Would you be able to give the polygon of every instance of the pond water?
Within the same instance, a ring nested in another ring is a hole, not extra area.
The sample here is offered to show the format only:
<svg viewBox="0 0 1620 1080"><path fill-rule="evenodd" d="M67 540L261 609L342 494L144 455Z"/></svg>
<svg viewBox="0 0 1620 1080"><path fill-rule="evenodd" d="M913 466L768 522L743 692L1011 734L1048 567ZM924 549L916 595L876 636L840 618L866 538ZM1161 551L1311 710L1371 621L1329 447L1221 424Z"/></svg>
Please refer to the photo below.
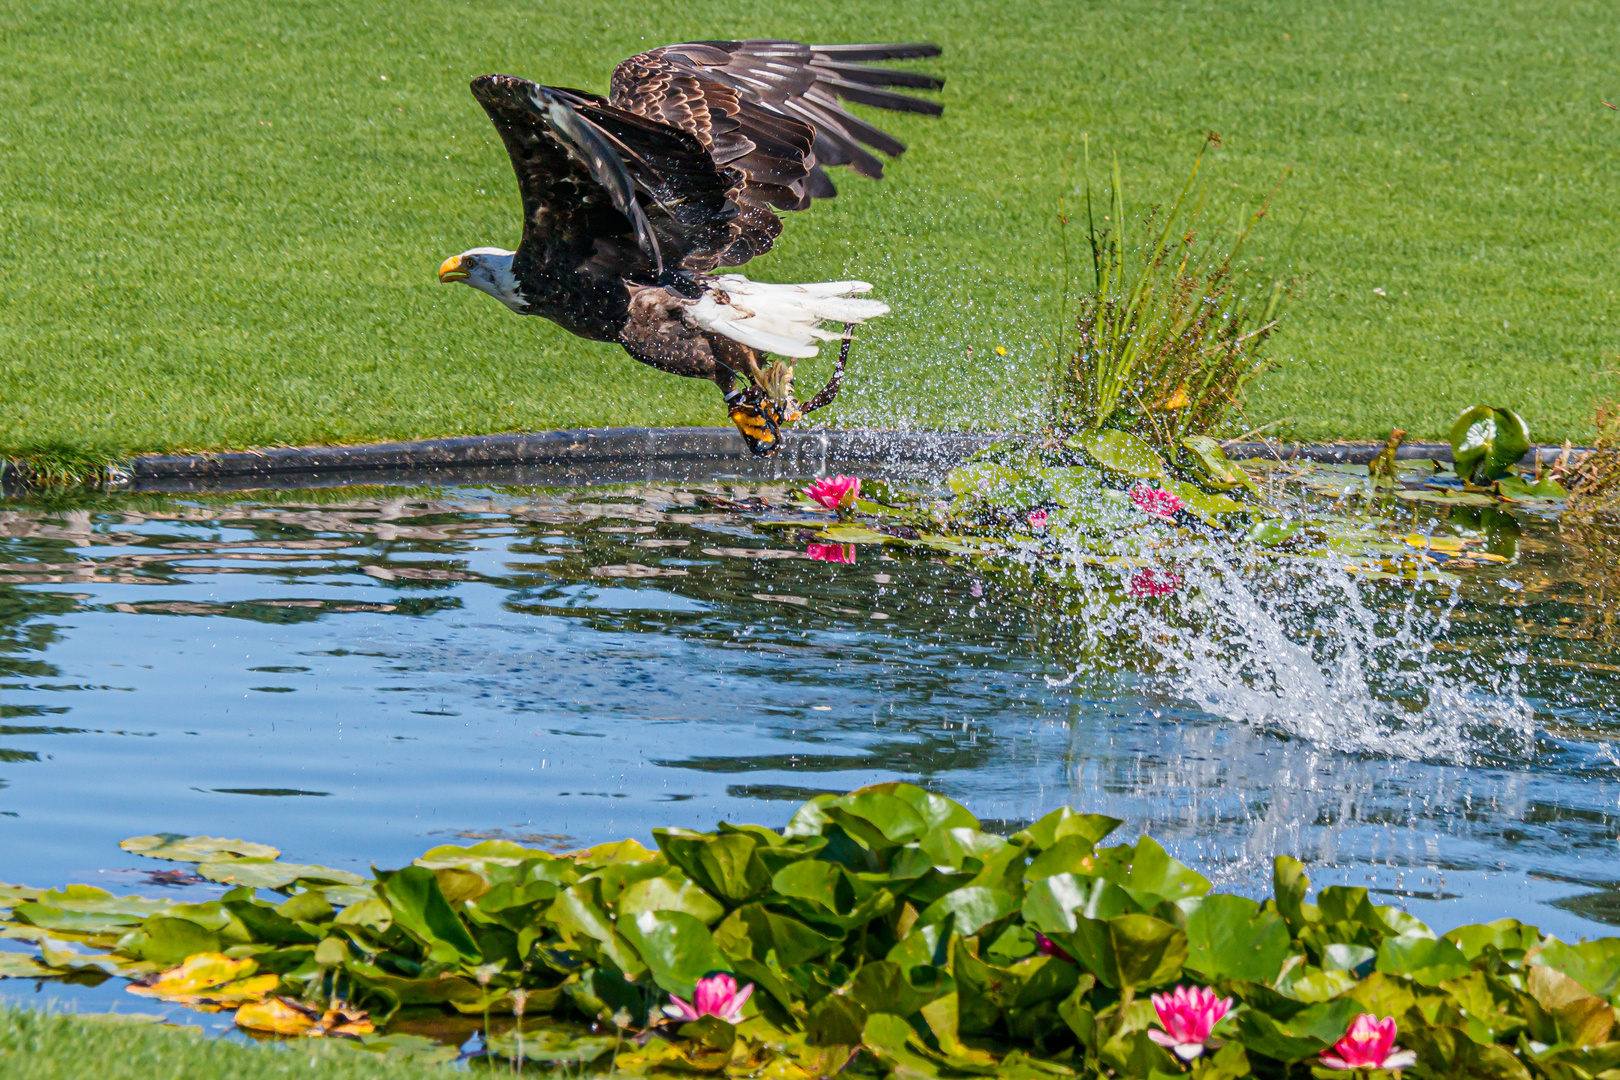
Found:
<svg viewBox="0 0 1620 1080"><path fill-rule="evenodd" d="M1086 658L1053 642L1095 621L1094 640L1142 613L1055 615L1014 580L924 550L859 548L854 564L813 561L791 531L761 529L747 499L785 500L788 484L731 483L573 489L371 488L233 496L113 496L77 503L6 502L0 514L0 880L153 892L152 863L121 852L118 840L155 831L242 837L277 845L289 860L352 868L399 866L434 844L501 836L569 848L671 825L705 828L722 819L782 825L810 794L906 777L959 800L994 826L1027 821L1061 804L1118 815L1227 888L1265 890L1275 853L1305 858L1317 883L1365 884L1439 928L1513 915L1572 939L1620 925L1620 657L1614 622L1615 535L1522 516L1513 563L1461 570L1454 586L1362 581L1320 573L1277 585L1278 571L1201 585L1217 595L1203 631L1165 623L1140 664Z"/></svg>

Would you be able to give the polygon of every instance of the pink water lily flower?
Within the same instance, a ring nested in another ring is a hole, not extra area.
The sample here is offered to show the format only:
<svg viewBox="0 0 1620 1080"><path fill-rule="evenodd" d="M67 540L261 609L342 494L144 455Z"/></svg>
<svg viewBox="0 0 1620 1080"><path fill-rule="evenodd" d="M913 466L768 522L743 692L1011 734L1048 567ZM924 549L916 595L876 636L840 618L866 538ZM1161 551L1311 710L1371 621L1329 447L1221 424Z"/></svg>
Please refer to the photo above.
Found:
<svg viewBox="0 0 1620 1080"><path fill-rule="evenodd" d="M1396 1070L1408 1067L1415 1063L1417 1056L1414 1051L1402 1050L1394 1044L1398 1027L1392 1016L1380 1021L1375 1014L1360 1014L1350 1025L1345 1036L1338 1041L1331 1050L1322 1054L1321 1059L1323 1065L1336 1070L1371 1069Z"/></svg>
<svg viewBox="0 0 1620 1080"><path fill-rule="evenodd" d="M1218 998L1210 988L1178 985L1171 994L1153 994L1151 1000L1164 1030L1149 1030L1148 1035L1154 1042L1170 1050L1183 1061L1192 1061L1203 1053L1214 1027L1226 1016L1233 1004L1232 998Z"/></svg>
<svg viewBox="0 0 1620 1080"><path fill-rule="evenodd" d="M1037 509L1029 513L1027 519L1030 528L1037 530L1041 530L1047 527L1049 518L1046 511Z"/></svg>
<svg viewBox="0 0 1620 1080"><path fill-rule="evenodd" d="M1182 577L1173 571L1150 568L1139 569L1129 580L1127 587L1128 595L1134 598L1157 598L1173 594L1182 586Z"/></svg>
<svg viewBox="0 0 1620 1080"><path fill-rule="evenodd" d="M1037 955L1052 957L1071 963L1075 962L1073 958L1067 951L1040 932L1035 932Z"/></svg>
<svg viewBox="0 0 1620 1080"><path fill-rule="evenodd" d="M817 481L803 492L808 498L828 509L839 511L849 510L859 496L861 481L856 477L839 475L832 477L825 477Z"/></svg>
<svg viewBox="0 0 1620 1080"><path fill-rule="evenodd" d="M1173 493L1144 485L1138 485L1130 490L1130 498L1137 509L1144 513L1169 520L1184 506L1183 501Z"/></svg>
<svg viewBox="0 0 1620 1080"><path fill-rule="evenodd" d="M810 543L806 549L806 556L811 559L833 563L841 563L852 564L856 563L856 552L855 545L845 545Z"/></svg>
<svg viewBox="0 0 1620 1080"><path fill-rule="evenodd" d="M736 1024L742 1020L742 1008L754 990L754 984L748 984L740 989L732 975L720 971L697 981L691 1003L671 993L671 1004L664 1008L665 1014L677 1020L694 1021L705 1015L715 1016L729 1023Z"/></svg>

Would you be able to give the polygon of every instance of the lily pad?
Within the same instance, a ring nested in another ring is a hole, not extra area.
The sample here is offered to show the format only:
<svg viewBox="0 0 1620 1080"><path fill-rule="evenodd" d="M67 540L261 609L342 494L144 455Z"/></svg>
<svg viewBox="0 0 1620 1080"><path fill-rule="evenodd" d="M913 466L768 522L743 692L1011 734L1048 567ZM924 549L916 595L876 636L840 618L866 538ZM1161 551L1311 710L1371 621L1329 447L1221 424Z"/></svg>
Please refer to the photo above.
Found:
<svg viewBox="0 0 1620 1080"><path fill-rule="evenodd" d="M1181 499L1184 508L1205 523L1211 525L1220 525L1225 518L1248 513L1252 509L1223 495L1208 493L1193 484L1182 481L1169 481L1165 486Z"/></svg>
<svg viewBox="0 0 1620 1080"><path fill-rule="evenodd" d="M1102 430L1082 433L1070 440L1070 445L1082 451L1099 466L1112 472L1128 477L1144 479L1168 479L1169 473L1164 461L1150 445L1136 436L1116 430Z"/></svg>
<svg viewBox="0 0 1620 1080"><path fill-rule="evenodd" d="M0 952L0 978L38 978L56 976L62 974L40 963L34 958L23 953L13 952Z"/></svg>
<svg viewBox="0 0 1620 1080"><path fill-rule="evenodd" d="M119 845L123 850L148 857L173 861L200 863L215 860L222 856L235 856L274 859L280 856L280 850L269 846L237 839L227 839L171 833L164 833L125 839Z"/></svg>
<svg viewBox="0 0 1620 1080"><path fill-rule="evenodd" d="M1240 487L1258 490L1254 482L1245 472L1230 461L1216 440L1207 436L1188 436L1181 439L1181 444L1185 448L1202 475L1201 479L1204 483L1221 491L1233 490Z"/></svg>
<svg viewBox="0 0 1620 1080"><path fill-rule="evenodd" d="M1506 475L1531 447L1528 428L1523 419L1507 408L1479 405L1464 411L1453 424L1450 433L1455 474L1481 487Z"/></svg>
<svg viewBox="0 0 1620 1080"><path fill-rule="evenodd" d="M520 1037L515 1030L493 1035L488 1040L489 1050L512 1061L520 1056L525 1060L560 1064L583 1064L596 1061L614 1049L615 1045L622 1041L610 1036L595 1036L574 1033L561 1028L543 1027L526 1031Z"/></svg>
<svg viewBox="0 0 1620 1080"><path fill-rule="evenodd" d="M205 862L197 868L201 876L220 883L270 889L282 888L300 880L321 884L360 886L367 880L351 872L310 864L280 863L271 858L244 857L233 859Z"/></svg>

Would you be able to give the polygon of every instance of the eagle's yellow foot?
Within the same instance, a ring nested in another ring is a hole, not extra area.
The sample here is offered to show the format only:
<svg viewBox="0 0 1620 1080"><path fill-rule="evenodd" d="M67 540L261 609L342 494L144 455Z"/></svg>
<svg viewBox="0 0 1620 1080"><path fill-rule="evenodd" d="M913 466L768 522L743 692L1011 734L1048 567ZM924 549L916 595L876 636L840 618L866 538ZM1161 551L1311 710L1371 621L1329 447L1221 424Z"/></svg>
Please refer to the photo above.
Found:
<svg viewBox="0 0 1620 1080"><path fill-rule="evenodd" d="M725 396L731 419L742 436L751 454L764 457L773 455L781 448L780 423L770 402L766 401L751 402L742 390L733 390Z"/></svg>

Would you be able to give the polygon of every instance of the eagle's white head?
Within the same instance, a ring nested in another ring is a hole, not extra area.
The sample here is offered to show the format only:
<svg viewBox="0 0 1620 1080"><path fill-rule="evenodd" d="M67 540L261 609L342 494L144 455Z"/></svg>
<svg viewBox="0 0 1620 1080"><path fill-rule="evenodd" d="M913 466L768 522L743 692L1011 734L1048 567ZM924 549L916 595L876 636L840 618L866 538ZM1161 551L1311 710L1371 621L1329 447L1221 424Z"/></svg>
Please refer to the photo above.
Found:
<svg viewBox="0 0 1620 1080"><path fill-rule="evenodd" d="M514 311L521 313L526 310L527 302L512 271L513 252L493 247L478 247L451 257L441 265L438 275L441 283L463 282L493 296Z"/></svg>

